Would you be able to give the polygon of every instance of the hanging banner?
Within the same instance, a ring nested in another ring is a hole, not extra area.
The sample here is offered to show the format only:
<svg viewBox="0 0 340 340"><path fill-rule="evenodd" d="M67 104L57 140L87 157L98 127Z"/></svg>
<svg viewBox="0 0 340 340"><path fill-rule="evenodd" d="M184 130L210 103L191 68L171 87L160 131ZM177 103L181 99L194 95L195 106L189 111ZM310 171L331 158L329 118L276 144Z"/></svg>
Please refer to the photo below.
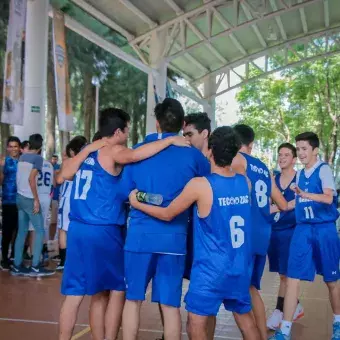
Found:
<svg viewBox="0 0 340 340"><path fill-rule="evenodd" d="M7 38L7 46L5 58L3 97L3 103L1 119L2 123L17 125L23 125L24 109L24 71L25 49L25 36L26 18L27 0L10 0L10 8L8 29Z"/></svg>
<svg viewBox="0 0 340 340"><path fill-rule="evenodd" d="M53 15L53 50L54 60L55 78L56 98L58 114L59 130L66 131L72 131L74 128L71 99L68 65L68 60L66 48L65 31L65 24L64 15L61 11L54 10Z"/></svg>

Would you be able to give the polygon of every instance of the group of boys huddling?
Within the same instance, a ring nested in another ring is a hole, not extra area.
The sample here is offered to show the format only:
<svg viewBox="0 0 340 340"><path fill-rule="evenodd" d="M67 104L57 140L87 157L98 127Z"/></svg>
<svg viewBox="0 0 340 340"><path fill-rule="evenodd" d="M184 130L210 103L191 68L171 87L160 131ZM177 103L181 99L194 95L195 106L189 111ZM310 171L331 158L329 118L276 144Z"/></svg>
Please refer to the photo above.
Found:
<svg viewBox="0 0 340 340"><path fill-rule="evenodd" d="M187 331L190 339L200 340L213 339L217 314L222 303L232 313L245 340L267 340L267 327L276 331L269 339L284 340L291 339L291 322L303 316L303 309L298 300L299 280L313 281L315 273L322 274L327 285L334 316L332 340L340 340L340 294L339 277L340 243L335 224L337 217L335 184L330 167L318 159L319 141L317 134L308 131L296 136L296 147L288 143L281 144L278 151L281 173L273 177L265 164L251 155L255 135L251 127L242 124L217 128L211 133L210 120L206 114L193 114L186 116L180 102L167 98L155 107L156 133L148 135L143 142L130 149L126 147L129 133L129 114L119 109L112 108L101 111L99 130L94 142L88 145L78 137L77 150L65 158L56 179L62 186L59 207L60 219L69 226L67 233L67 254L62 281L61 292L66 296L60 314L60 340L71 340L79 307L85 295L91 295L90 322L92 337L96 340L116 340L121 325L124 340L137 339L140 320L140 309L149 284L152 279L152 301L159 304L164 328L164 339L179 340L182 334L180 309L183 277L190 280L189 288L184 300L188 314ZM263 302L259 290L268 253L270 270L280 274L280 288L276 309L267 321ZM162 203L158 206L138 201L138 191L162 196ZM297 157L305 168L296 173L294 167ZM16 262L15 269L20 273L24 269ZM178 135L183 128L183 136Z"/></svg>

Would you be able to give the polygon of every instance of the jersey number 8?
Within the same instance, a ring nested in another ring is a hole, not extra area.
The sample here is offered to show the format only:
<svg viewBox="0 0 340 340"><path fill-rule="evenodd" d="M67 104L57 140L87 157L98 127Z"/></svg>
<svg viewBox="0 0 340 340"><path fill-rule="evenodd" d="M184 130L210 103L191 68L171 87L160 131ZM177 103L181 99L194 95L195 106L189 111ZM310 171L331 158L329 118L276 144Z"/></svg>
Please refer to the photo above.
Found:
<svg viewBox="0 0 340 340"><path fill-rule="evenodd" d="M267 194L268 188L266 183L262 180L258 180L255 184L255 190L258 207L261 208L265 207L268 203L268 198Z"/></svg>

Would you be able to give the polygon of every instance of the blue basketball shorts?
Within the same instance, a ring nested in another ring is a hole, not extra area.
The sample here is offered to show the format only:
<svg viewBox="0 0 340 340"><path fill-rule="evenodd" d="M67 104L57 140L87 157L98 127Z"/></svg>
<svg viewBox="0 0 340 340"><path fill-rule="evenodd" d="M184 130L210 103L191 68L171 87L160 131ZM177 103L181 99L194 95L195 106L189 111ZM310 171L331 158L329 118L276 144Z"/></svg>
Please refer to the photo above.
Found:
<svg viewBox="0 0 340 340"><path fill-rule="evenodd" d="M185 266L185 255L179 255L152 253L142 253L125 251L125 269L126 291L126 299L131 300L144 301L147 288L152 278L152 302L158 303L179 308L181 303L183 277Z"/></svg>
<svg viewBox="0 0 340 340"><path fill-rule="evenodd" d="M266 256L260 255L253 255L253 259L251 263L250 268L251 286L254 286L257 290L261 290L261 285L260 285L264 270L266 262Z"/></svg>
<svg viewBox="0 0 340 340"><path fill-rule="evenodd" d="M118 226L107 226L89 225L73 221L71 221L68 233L67 248L67 256L62 280L61 293L65 295L73 295L77 296L92 295L108 290L125 291L124 270L124 230Z"/></svg>
<svg viewBox="0 0 340 340"><path fill-rule="evenodd" d="M293 278L308 281L313 281L316 273L323 276L324 282L334 282L340 279L339 267L340 259L340 240L337 232L335 223L326 223L322 224L300 224L296 226L291 242L287 276Z"/></svg>
<svg viewBox="0 0 340 340"><path fill-rule="evenodd" d="M252 308L251 303L250 295L246 295L245 297L241 298L236 298L232 299L217 295L215 296L206 296L197 292L193 292L189 289L184 300L186 304L186 310L191 313L198 315L205 316L216 316L220 308L221 304L223 304L226 310L240 314L244 314L250 312ZM235 287L231 287L231 289L235 289Z"/></svg>
<svg viewBox="0 0 340 340"><path fill-rule="evenodd" d="M294 232L294 228L287 228L289 229L274 230L272 231L270 243L268 250L269 270L271 272L276 272L283 276L287 274L288 261L289 257L289 253L291 242Z"/></svg>

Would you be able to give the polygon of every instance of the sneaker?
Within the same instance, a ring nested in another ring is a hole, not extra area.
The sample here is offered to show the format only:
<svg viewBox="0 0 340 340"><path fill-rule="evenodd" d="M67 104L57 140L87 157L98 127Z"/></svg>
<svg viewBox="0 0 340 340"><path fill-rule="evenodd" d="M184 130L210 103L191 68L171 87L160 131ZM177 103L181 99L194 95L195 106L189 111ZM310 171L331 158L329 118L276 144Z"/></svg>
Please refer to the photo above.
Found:
<svg viewBox="0 0 340 340"><path fill-rule="evenodd" d="M47 269L41 266L35 267L32 266L30 270L29 275L31 277L43 277L50 276L56 273L55 272L55 271Z"/></svg>
<svg viewBox="0 0 340 340"><path fill-rule="evenodd" d="M334 322L333 325L333 335L331 339L332 340L340 340L340 322Z"/></svg>
<svg viewBox="0 0 340 340"><path fill-rule="evenodd" d="M63 271L64 269L64 265L60 265L60 264L56 267L56 271Z"/></svg>
<svg viewBox="0 0 340 340"><path fill-rule="evenodd" d="M298 304L295 311L293 318L293 322L294 322L304 317L304 309L300 303L298 303Z"/></svg>
<svg viewBox="0 0 340 340"><path fill-rule="evenodd" d="M9 271L11 269L11 265L9 261L1 261L0 268L1 270L5 271Z"/></svg>
<svg viewBox="0 0 340 340"><path fill-rule="evenodd" d="M268 338L268 340L291 340L291 336L290 335L288 336L284 335L281 331L282 330L276 330L275 334Z"/></svg>
<svg viewBox="0 0 340 340"><path fill-rule="evenodd" d="M30 271L29 268L27 268L23 266L17 266L13 265L11 269L10 274L14 276L29 276Z"/></svg>
<svg viewBox="0 0 340 340"><path fill-rule="evenodd" d="M279 310L277 309L276 308L268 319L267 322L267 327L272 330L275 330L279 328L279 326L283 319L283 313Z"/></svg>

